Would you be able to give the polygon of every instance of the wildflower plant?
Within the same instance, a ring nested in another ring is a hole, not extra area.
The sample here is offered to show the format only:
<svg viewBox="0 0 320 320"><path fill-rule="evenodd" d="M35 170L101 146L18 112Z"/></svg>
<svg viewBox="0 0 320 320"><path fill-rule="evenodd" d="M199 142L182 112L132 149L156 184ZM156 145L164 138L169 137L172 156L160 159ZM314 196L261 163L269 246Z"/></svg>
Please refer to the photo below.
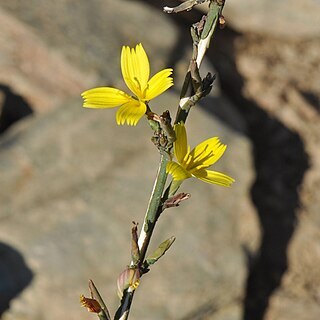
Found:
<svg viewBox="0 0 320 320"><path fill-rule="evenodd" d="M173 85L173 79L169 76L173 73L171 68L162 70L149 79L150 73L149 59L142 45L138 44L135 49L124 46L121 53L121 69L124 80L127 86L133 94L132 96L118 89L110 87L103 87L91 89L81 93L84 100L83 106L89 108L111 108L120 106L115 117L118 125L126 123L135 126L141 118L145 115L148 108L148 102L161 94Z"/></svg>
<svg viewBox="0 0 320 320"><path fill-rule="evenodd" d="M167 173L170 173L175 181L181 181L193 177L197 178L205 182L228 187L234 182L234 179L225 174L215 171L207 170L207 168L217 162L226 150L226 145L221 143L218 137L214 137L206 140L199 144L190 152L190 147L187 143L187 136L185 127L183 122L180 122L173 127L176 135L176 139L174 142L174 153L178 162L172 161L168 162L167 167Z"/></svg>
<svg viewBox="0 0 320 320"><path fill-rule="evenodd" d="M120 304L113 318L115 320L124 320L128 318L135 291L138 287L142 276L148 272L151 266L161 258L175 241L174 236L162 242L154 252L147 254L147 250L158 219L164 210L179 206L182 201L189 199L191 194L178 191L184 180L194 177L207 183L227 187L232 185L234 179L224 173L211 170L211 166L215 164L224 154L226 147L217 137L206 139L191 150L187 140L186 122L191 108L210 92L215 78L209 72L203 79L198 71L216 27L225 22L222 13L225 0L188 0L173 8L164 7L165 13L176 13L191 9L196 5L207 1L209 5L208 12L201 21L191 26L191 33L193 44L193 51L189 66L182 89L176 117L173 124L168 110L160 114L153 112L149 105L149 101L162 94L173 85L172 68L163 69L150 78L150 70L149 59L142 45L138 44L133 48L123 47L121 53L121 68L123 79L131 94L116 88L110 87L93 88L82 93L84 101L83 106L89 108L108 108L119 107L116 116L117 125L129 125L134 126L145 116L153 132L152 140L158 150L160 157L158 170L141 230L138 237L138 225L134 223L131 231L132 235L131 248L131 261L118 278L117 283ZM87 298L81 295L80 302L89 311L97 314L100 319L111 320L110 314L99 292L90 279L89 286L91 297Z"/></svg>

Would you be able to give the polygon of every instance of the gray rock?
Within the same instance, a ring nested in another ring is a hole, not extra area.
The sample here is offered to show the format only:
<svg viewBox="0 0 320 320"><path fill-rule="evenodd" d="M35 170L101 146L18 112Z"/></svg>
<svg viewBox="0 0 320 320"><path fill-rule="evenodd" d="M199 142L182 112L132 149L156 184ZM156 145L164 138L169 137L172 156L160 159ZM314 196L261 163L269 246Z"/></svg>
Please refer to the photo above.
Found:
<svg viewBox="0 0 320 320"><path fill-rule="evenodd" d="M61 104L64 100L76 95L87 87L94 84L97 79L92 72L85 73L74 67L69 63L58 48L54 49L49 47L41 37L34 33L32 28L20 21L0 7L0 27L1 31L0 40L1 51L0 58L0 85L6 85L14 92L21 95L30 105L35 112L45 113Z"/></svg>
<svg viewBox="0 0 320 320"><path fill-rule="evenodd" d="M320 61L318 53L319 39L288 39L251 34L235 38L233 51L223 54L229 62L231 54L234 58L237 69L244 81L242 91L245 98L257 104L264 113L270 117L270 135L264 138L265 142L269 141L268 147L263 158L265 162L264 168L274 175L270 181L269 174L265 174L265 182L274 181L275 185L266 193L261 191L261 200L267 200L271 193L279 197L280 201L276 201L276 197L270 201L274 209L266 210L265 218L276 212L276 206L292 206L295 195L298 189L297 199L299 203L293 207L295 220L294 227L294 233L284 256L288 263L288 268L283 276L278 288L271 297L265 317L269 320L277 319L318 319L320 315L319 303L320 299L320 279L318 269L320 261L320 238L319 231L320 221L319 217L320 203L318 195L318 187L320 183L320 157L319 148L320 130L319 99L320 95L319 70ZM281 174L290 168L296 173L288 171L287 178L288 200L280 197L284 190L279 190L275 184L281 185ZM271 153L283 171L276 175L276 166L272 166L272 158L268 167L266 161ZM277 264L271 261L276 257L277 244L269 257L268 269ZM286 136L285 131L291 132L291 136L296 138L296 143L292 143ZM292 188L295 179L299 179L299 174L303 179L298 187ZM289 226L290 216L288 213L283 222L284 227ZM284 130L277 130L277 126L272 126L272 121L280 124ZM279 215L274 221L274 226L279 225ZM270 233L269 238L278 239ZM262 149L264 141L259 141ZM230 83L235 80L231 76ZM307 168L306 162L303 158L307 158Z"/></svg>
<svg viewBox="0 0 320 320"><path fill-rule="evenodd" d="M163 56L175 43L177 32L167 16L159 10L155 10L150 7L136 1L114 0L90 0L92 1L62 0L58 1L32 0L27 3L18 0L6 1L0 1L0 5L29 26L51 47L56 48L74 65L80 69L91 73L94 72L100 76L103 81L116 82L119 71L118 63L120 50L122 45L134 45L142 41L149 54L158 57L152 62L155 70L163 65Z"/></svg>
<svg viewBox="0 0 320 320"><path fill-rule="evenodd" d="M2 241L11 245L22 253L28 266L35 275L33 282L11 306L3 319L55 319L67 316L71 319L86 319L86 310L79 308L78 295L86 292L87 279L94 278L113 311L117 304L115 283L118 275L129 261L131 220L142 223L144 212L155 175L158 157L155 148L149 140L151 132L143 122L136 127L116 127L113 110L89 110L81 108L81 102L78 98L47 117L32 120L22 137L17 127L1 141L0 167L2 168L1 185L6 187L1 189L2 206L0 232ZM192 142L217 134L229 145L229 149L218 167L236 178L238 182L230 189L214 186L191 180L186 182L181 190L192 193L192 198L177 209L168 210L161 219L152 244L153 249L161 241L173 235L178 238L174 246L143 280L137 292L132 314L133 318L145 319L150 318L159 319L178 318L196 309L205 302L234 303L242 294L245 266L236 230L238 215L246 205L245 191L249 182L250 162L247 142L198 109L193 112L188 126ZM166 105L176 104L177 96L168 96Z"/></svg>
<svg viewBox="0 0 320 320"><path fill-rule="evenodd" d="M224 12L227 22L239 31L246 33L246 32L259 33L293 38L300 37L306 37L311 38L319 35L320 27L318 22L319 18L320 2L317 0L308 0L304 1L294 0L270 1L266 0L262 1L249 0L243 1L227 1Z"/></svg>
<svg viewBox="0 0 320 320"><path fill-rule="evenodd" d="M89 314L79 304L79 294L87 292L87 279L93 278L113 312L117 308L116 278L129 262L131 221L142 222L157 167L158 155L150 141L151 131L144 122L135 127L118 127L115 123L115 110L89 110L81 108L81 98L64 101L58 109L21 123L0 140L1 190L0 233L2 241L19 251L34 276L33 281L11 305L3 320L48 320L60 318L87 319ZM135 298L132 313L132 319L160 319L181 318L195 312L200 314L203 306L212 305L210 315L216 319L240 320L241 307L239 303L243 295L246 268L239 239L238 228L239 220L251 208L246 195L252 175L248 141L197 108L192 113L188 126L191 146L213 135L218 135L230 148L217 166L217 170L226 171L238 181L231 189L208 185L194 180L187 181L181 190L192 193L192 198L177 209L168 210L160 220L151 247L155 248L163 240L173 235L177 237L174 246L152 269L143 279ZM99 78L98 83L124 86L120 77L119 54L122 44L132 45L142 41L152 60L153 71L165 67L165 62L177 39L177 31L163 14L140 3L128 1L51 1L33 0L26 3L13 0L0 1L0 5L28 25L47 46L55 48L77 69ZM173 92L152 104L157 111L169 108L174 115L179 96ZM233 109L222 97L209 100L218 108ZM145 28L152 24L152 30L147 33ZM232 119L242 124L239 116Z"/></svg>

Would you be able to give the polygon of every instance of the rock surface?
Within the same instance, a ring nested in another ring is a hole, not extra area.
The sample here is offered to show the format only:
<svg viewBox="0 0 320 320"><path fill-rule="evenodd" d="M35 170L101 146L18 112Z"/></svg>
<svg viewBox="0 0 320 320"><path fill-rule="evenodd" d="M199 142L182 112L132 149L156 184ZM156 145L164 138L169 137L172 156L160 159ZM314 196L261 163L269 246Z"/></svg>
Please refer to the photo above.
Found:
<svg viewBox="0 0 320 320"><path fill-rule="evenodd" d="M257 1L253 0L230 1L226 0L224 15L234 28L241 32L248 33L246 32L258 33L271 36L291 38L290 39L307 37L310 38L319 36L320 28L318 21L319 16L320 4L318 0L307 0L303 1L295 0L270 1L266 0Z"/></svg>
<svg viewBox="0 0 320 320"><path fill-rule="evenodd" d="M51 2L44 0L31 0L27 2L22 2L18 0L6 1L0 0L0 5L13 15L26 24L51 48L55 48L67 58L69 62L76 66L81 70L101 76L100 80L116 83L119 78L119 52L122 45L133 45L143 41L144 46L148 49L148 53L156 57L153 62L155 70L163 65L163 54L168 52L174 45L177 35L177 31L162 12L156 12L148 6L138 1L92 0L93 1L62 0ZM150 32L145 31L151 25ZM115 63L109 63L110 59ZM133 16L132 12L138 13Z"/></svg>
<svg viewBox="0 0 320 320"><path fill-rule="evenodd" d="M320 132L319 99L320 95L318 74L320 62L316 53L319 46L319 39L293 40L257 34L243 34L233 30L224 30L224 34L216 38L217 49L211 57L220 75L222 90L239 107L239 111L244 117L248 129L247 133L253 144L253 155L256 172L256 179L251 190L251 197L256 206L260 224L263 230L260 249L253 256L247 287L245 307L245 319L257 318L276 319L289 319L294 313L299 315L299 319L316 319L320 316L319 301L319 280L317 268L319 261L319 201L317 195L317 188L320 182L320 163L318 142ZM255 242L255 224L250 233L254 236L250 242Z"/></svg>
<svg viewBox="0 0 320 320"><path fill-rule="evenodd" d="M251 35L238 41L237 64L241 73L245 79L245 85L243 89L245 96L257 102L260 107L279 121L287 128L298 135L303 143L303 147L308 157L309 167L304 175L303 182L299 189L300 207L296 207L297 225L292 240L288 248L288 270L284 276L280 287L272 298L266 317L267 320L296 318L303 319L317 319L320 315L320 280L318 268L320 261L320 225L319 214L320 206L317 189L320 184L320 155L319 150L320 128L320 81L318 76L319 72L320 59L317 53L320 43L319 39L307 40L290 40L285 41L258 35ZM294 158L298 160L297 148ZM271 46L274 50L268 50Z"/></svg>
<svg viewBox="0 0 320 320"><path fill-rule="evenodd" d="M215 39L213 52L208 55L220 76L222 91L233 104L219 94L208 97L205 108L209 113L195 110L189 123L191 146L213 134L219 135L230 148L218 167L234 176L237 182L230 191L189 180L183 189L192 193L192 198L177 209L170 211L161 219L153 246L173 234L178 237L174 246L143 280L135 298L132 319L145 319L156 313L155 319L224 319L311 320L320 318L319 297L319 203L317 191L320 184L319 123L319 25L316 21L318 2L309 0L302 5L292 0L279 3L243 1L227 1L225 13L228 24L236 30L222 30ZM0 237L7 257L16 257L21 267L20 275L27 274L31 283L12 303L3 320L43 320L60 318L87 319L89 314L79 307L78 296L86 291L87 279L93 277L113 311L117 305L115 278L128 262L130 225L132 220L141 222L154 176L157 156L149 139L150 131L144 124L134 128L116 127L113 111L82 110L78 94L87 83L124 87L120 78L119 53L122 44L132 45L142 41L152 60L152 71L168 66L175 66L175 79L180 79L186 68L185 54L191 48L187 25L191 23L189 13L179 15L181 24L175 24L176 16L166 16L150 5L159 6L159 1L92 0L88 1L0 0L0 12L10 29L4 25L0 40L7 52L0 61L1 68L12 72L10 85L19 93L29 97L46 115L23 121L1 138L0 149L1 186ZM39 81L38 73L33 72L28 82L18 80L31 74L9 68L19 39L28 54L18 55L21 66L38 62L38 55L30 56L29 38L34 47L43 52L50 71L57 65L59 83L46 79ZM177 104L178 90L174 91L155 104L166 108ZM9 286L7 282L0 281L0 301ZM9 264L0 264L3 274L13 275L10 269ZM249 267L248 281L243 249L247 254ZM58 97L53 102L50 90ZM259 226L265 231L261 240ZM251 140L251 149L243 133ZM46 103L36 103L38 96ZM225 122L236 131L225 128ZM224 121L218 122L212 113ZM253 309L255 317L248 316ZM251 161L256 171L253 175Z"/></svg>
<svg viewBox="0 0 320 320"><path fill-rule="evenodd" d="M93 278L113 312L117 308L116 278L129 262L131 221L142 222L157 167L158 155L150 141L150 130L143 122L135 128L115 126L115 110L88 110L81 108L81 99L76 91L76 97L71 99L64 98L60 106L18 124L1 138L0 146L1 190L0 234L2 241L19 252L33 275L32 281L17 298L11 301L10 308L3 316L3 320L48 320L68 317L70 319L88 319L87 311L79 306L79 295L87 292L87 280ZM161 219L151 248L174 234L177 238L173 248L152 269L143 279L135 298L132 319L171 319L184 318L194 314L206 314L217 319L224 319L227 315L233 320L239 320L241 316L240 300L243 295L246 267L240 240L239 219L251 210L250 203L246 195L252 175L248 141L199 109L195 109L188 124L191 146L212 135L218 135L230 148L217 168L235 177L238 182L231 190L188 180L182 190L192 193L192 198L177 209L168 211ZM124 86L120 78L119 53L123 44L133 44L142 41L150 56L153 71L166 66L165 61L173 60L171 52L177 40L177 28L160 12L139 2L119 1L68 1L48 2L39 0L26 3L18 1L0 2L1 6L25 24L33 37L40 39L44 46L55 50L80 73L86 72L100 84ZM178 101L178 94L173 91L157 101L156 105L171 109L173 115ZM224 98L216 97L205 107L210 109L213 101L216 108L233 108ZM146 34L144 28L152 23L153 29ZM119 21L120 15L126 23Z"/></svg>
<svg viewBox="0 0 320 320"><path fill-rule="evenodd" d="M79 307L78 295L86 291L87 278L93 278L104 294L112 310L116 308L115 283L118 274L128 263L131 220L141 222L156 170L157 154L149 140L150 129L143 125L133 128L116 126L113 112L81 109L81 100L77 99L47 117L33 120L21 137L13 131L2 140L0 166L6 170L1 177L1 185L6 185L6 189L1 191L2 210L0 232L2 240L18 249L24 255L27 264L34 274L34 280L18 299L12 302L11 309L4 315L4 319L58 319L68 314L69 319L87 319L87 312ZM245 266L237 231L238 207L241 214L246 202L244 195L249 180L246 174L250 169L248 154L242 151L248 148L247 142L231 132L199 110L195 110L190 123L190 132L197 132L197 137L206 136L210 130L219 132L222 140L228 144L230 149L219 169L230 172L240 182L233 190L215 187L189 180L182 190L192 193L192 199L175 210L168 211L160 221L153 246L172 235L178 237L174 247L151 271L143 280L136 297L132 317L138 319L164 319L181 317L209 301L223 305L237 304L236 300L242 295ZM174 103L178 96L170 96L164 102ZM234 318L239 319L240 308ZM237 164L232 160L237 156ZM239 172L238 166L245 170Z"/></svg>
<svg viewBox="0 0 320 320"><path fill-rule="evenodd" d="M12 90L24 97L35 112L46 112L56 107L66 99L75 95L94 83L94 76L83 72L78 68L73 67L60 52L59 48L54 49L47 46L42 38L35 34L31 28L14 17L10 15L0 7L0 27L1 31L0 38L1 53L0 54L0 84L5 85L12 88Z"/></svg>

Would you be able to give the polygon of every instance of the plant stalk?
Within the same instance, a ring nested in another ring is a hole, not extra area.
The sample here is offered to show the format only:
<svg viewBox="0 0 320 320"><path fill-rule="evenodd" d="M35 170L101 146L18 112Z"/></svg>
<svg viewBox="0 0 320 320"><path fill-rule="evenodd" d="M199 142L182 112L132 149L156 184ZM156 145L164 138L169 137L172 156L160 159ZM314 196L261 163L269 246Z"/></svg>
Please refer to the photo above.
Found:
<svg viewBox="0 0 320 320"><path fill-rule="evenodd" d="M210 0L209 9L206 20L203 27L203 30L198 41L193 43L193 53L192 60L190 64L190 68L186 76L185 82L181 93L179 105L175 121L176 124L180 121L185 121L188 116L189 111L192 105L191 101L192 97L190 93L194 94L193 87L193 81L190 70L191 69L191 65L195 60L198 70L210 43L210 41L216 28L219 23L219 19L226 0ZM169 160L167 154L163 153L161 156L157 175L149 202L144 221L138 241L138 244L140 252L140 264L144 261L153 231L158 218L163 210L161 200L162 195L167 198L169 194L175 194L179 187L178 185L173 188L172 185L164 195L164 190L167 178L166 167ZM135 290L130 287L124 291L121 303L115 315L114 320L127 320L129 315L130 310ZM134 262L132 260L130 266L134 266Z"/></svg>
<svg viewBox="0 0 320 320"><path fill-rule="evenodd" d="M161 154L160 159L159 166L153 189L151 195L145 217L143 225L139 237L138 242L140 253L140 262L144 261L145 257L150 241L155 225L160 214L162 209L161 203L161 199L165 186L166 181L167 179L166 166L168 162L168 154ZM115 315L114 320L126 320L128 317L130 309L134 294L134 291L129 289L124 292L122 300L120 305ZM133 265L133 261L131 261L131 265Z"/></svg>
<svg viewBox="0 0 320 320"><path fill-rule="evenodd" d="M212 37L216 28L219 24L219 18L222 12L226 0L211 0L209 6L209 10L203 28L202 32L198 41L193 40L193 49L192 58L189 69L186 75L185 80L181 94L178 108L175 120L175 123L179 123L181 121L186 122L190 109L193 104L190 102L194 93L192 79L190 73L191 65L195 59L198 70L199 69L206 52L209 47Z"/></svg>

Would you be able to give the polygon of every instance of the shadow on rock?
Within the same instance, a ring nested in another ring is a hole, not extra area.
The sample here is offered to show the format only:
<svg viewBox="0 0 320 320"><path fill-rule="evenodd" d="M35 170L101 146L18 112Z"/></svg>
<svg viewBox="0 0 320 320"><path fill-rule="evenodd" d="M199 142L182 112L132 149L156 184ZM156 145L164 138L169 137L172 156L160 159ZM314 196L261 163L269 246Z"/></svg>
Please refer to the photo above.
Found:
<svg viewBox="0 0 320 320"><path fill-rule="evenodd" d="M33 277L33 274L26 264L23 257L18 251L4 243L0 242L0 318L3 312L9 308L10 301L14 298L25 288L30 284Z"/></svg>
<svg viewBox="0 0 320 320"><path fill-rule="evenodd" d="M13 92L10 87L0 84L0 91L3 95L2 102L0 105L1 112L0 115L0 135L4 132L13 124L17 121L33 113L33 111L31 107L25 99L21 96Z"/></svg>
<svg viewBox="0 0 320 320"><path fill-rule="evenodd" d="M298 134L290 130L282 123L276 119L271 117L254 102L244 97L242 93L244 81L237 69L234 44L237 38L243 36L228 28L217 36L214 48L210 50L209 55L220 76L221 87L223 92L234 104L245 121L247 129L246 133L252 143L256 178L251 190L251 198L256 207L262 231L261 245L249 268L244 305L243 320L259 320L263 318L268 307L270 297L276 288L280 285L282 277L288 266L287 255L287 249L291 238L295 230L297 222L296 212L300 205L298 189L302 182L304 174L309 166L308 156L305 151L303 142Z"/></svg>

